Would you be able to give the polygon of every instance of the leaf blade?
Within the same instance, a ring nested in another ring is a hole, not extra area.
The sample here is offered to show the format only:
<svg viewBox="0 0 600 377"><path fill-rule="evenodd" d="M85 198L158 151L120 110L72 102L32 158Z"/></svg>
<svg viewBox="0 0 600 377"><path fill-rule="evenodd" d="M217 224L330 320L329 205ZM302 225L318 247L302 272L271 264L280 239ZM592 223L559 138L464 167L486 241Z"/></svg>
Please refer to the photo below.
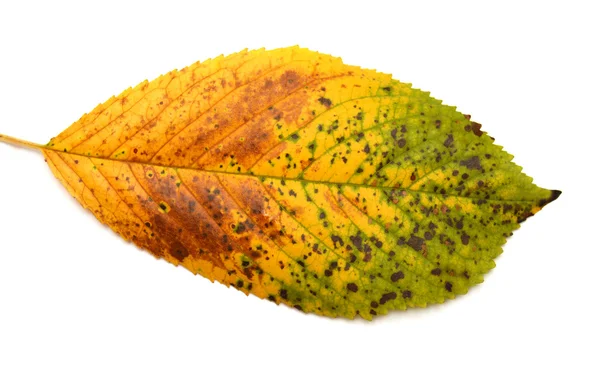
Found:
<svg viewBox="0 0 600 377"><path fill-rule="evenodd" d="M331 316L372 318L392 310L438 303L465 293L491 269L505 239L528 217L559 196L559 192L537 188L481 128L479 124L425 93L377 72L344 65L340 59L298 48L249 51L195 65L142 84L108 100L55 138L42 150L54 174L80 203L121 236L169 262L254 295L306 311Z"/></svg>

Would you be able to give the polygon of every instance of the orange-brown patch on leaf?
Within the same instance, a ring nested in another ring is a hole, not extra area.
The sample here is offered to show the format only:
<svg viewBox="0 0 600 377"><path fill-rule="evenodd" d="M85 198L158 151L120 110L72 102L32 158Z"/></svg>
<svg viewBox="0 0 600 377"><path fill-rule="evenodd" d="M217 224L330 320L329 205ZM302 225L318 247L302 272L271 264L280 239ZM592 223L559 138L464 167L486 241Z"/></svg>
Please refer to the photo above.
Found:
<svg viewBox="0 0 600 377"><path fill-rule="evenodd" d="M261 231L270 239L279 243L286 243L285 238L281 236L281 211L278 205L271 200L267 191L256 179L252 178L237 179L227 175L222 175L220 178L221 183L226 190L236 197L241 207L258 227L259 231Z"/></svg>
<svg viewBox="0 0 600 377"><path fill-rule="evenodd" d="M169 168L164 176L159 174L157 167L146 166L135 166L133 170L135 177L139 176L138 170L153 171L155 179L140 181L142 186L152 199L148 206L154 208L155 214L152 223L152 230L155 235L160 237L166 244L169 253L177 249L185 248L193 258L209 259L217 266L224 268L221 254L227 250L228 243L223 240L222 233L215 225L213 219L204 211L189 211L189 203L193 201L197 202L200 209L202 203L197 200L193 193L184 186L177 187L177 170ZM160 210L160 202L170 202L171 210L167 213Z"/></svg>
<svg viewBox="0 0 600 377"><path fill-rule="evenodd" d="M222 141L239 128L258 115L296 91L312 79L310 72L296 64L296 69L293 64L289 66L274 70L269 77L278 77L268 91L264 89L265 83L269 78L262 77L250 79L246 85L237 88L217 103L208 111L199 117L194 119L165 144L153 158L155 162L158 156L162 156L162 163L166 163L176 166L194 166L206 153L219 145ZM172 156L178 148L186 151L185 156Z"/></svg>

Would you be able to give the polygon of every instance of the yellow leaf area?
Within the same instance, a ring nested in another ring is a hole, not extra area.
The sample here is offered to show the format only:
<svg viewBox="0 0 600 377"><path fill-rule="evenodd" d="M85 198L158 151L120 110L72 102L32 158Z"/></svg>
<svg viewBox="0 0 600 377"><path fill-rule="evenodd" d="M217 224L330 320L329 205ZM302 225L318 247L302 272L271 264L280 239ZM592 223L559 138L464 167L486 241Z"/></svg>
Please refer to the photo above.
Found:
<svg viewBox="0 0 600 377"><path fill-rule="evenodd" d="M268 51L247 51L198 63L129 89L91 111L41 149L54 174L84 207L122 236L150 253L205 277L269 300L321 315L371 318L394 309L422 307L464 294L491 269L505 239L526 219L560 194L537 187L471 118L388 75L347 65L338 58L294 47Z"/></svg>

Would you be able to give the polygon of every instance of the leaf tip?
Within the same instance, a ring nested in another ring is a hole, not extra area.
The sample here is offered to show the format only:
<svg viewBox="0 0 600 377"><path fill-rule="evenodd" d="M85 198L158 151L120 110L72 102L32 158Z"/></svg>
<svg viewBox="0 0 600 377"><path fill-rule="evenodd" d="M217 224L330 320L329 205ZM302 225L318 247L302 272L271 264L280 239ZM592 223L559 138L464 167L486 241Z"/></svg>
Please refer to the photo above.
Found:
<svg viewBox="0 0 600 377"><path fill-rule="evenodd" d="M558 190L551 190L550 193L551 193L549 197L545 199L540 200L539 205L541 207L543 207L548 204L554 201L558 198L559 198L562 193L562 191Z"/></svg>

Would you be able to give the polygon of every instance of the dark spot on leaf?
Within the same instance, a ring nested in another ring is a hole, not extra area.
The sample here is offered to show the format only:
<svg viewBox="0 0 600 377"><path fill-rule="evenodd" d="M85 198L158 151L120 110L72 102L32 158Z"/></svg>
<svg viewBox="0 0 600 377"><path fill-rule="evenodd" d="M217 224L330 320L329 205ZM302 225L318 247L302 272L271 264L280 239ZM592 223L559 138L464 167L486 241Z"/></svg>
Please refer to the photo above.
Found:
<svg viewBox="0 0 600 377"><path fill-rule="evenodd" d="M446 282L445 284L445 288L448 292L452 292L452 288L453 286L451 282Z"/></svg>
<svg viewBox="0 0 600 377"><path fill-rule="evenodd" d="M464 166L468 168L470 170L476 169L477 170L482 170L482 168L480 160L478 156L473 156L473 157L460 161L460 166Z"/></svg>
<svg viewBox="0 0 600 377"><path fill-rule="evenodd" d="M411 235L411 236L407 243L410 246L416 251L421 251L424 243L424 239L413 235Z"/></svg>
<svg viewBox="0 0 600 377"><path fill-rule="evenodd" d="M174 248L170 250L170 254L176 259L180 262L182 262L189 254L188 250L179 242L175 241L172 246Z"/></svg>
<svg viewBox="0 0 600 377"><path fill-rule="evenodd" d="M357 234L356 236L350 236L351 241L356 248L361 251L363 250L362 242L362 238L361 236Z"/></svg>
<svg viewBox="0 0 600 377"><path fill-rule="evenodd" d="M342 238L336 235L332 235L331 238L331 239L334 243L334 247L337 247L338 242L341 245L339 246L344 246L344 242Z"/></svg>
<svg viewBox="0 0 600 377"><path fill-rule="evenodd" d="M444 142L444 146L448 148L449 147L451 146L454 141L453 136L452 134L449 134L447 138Z"/></svg>
<svg viewBox="0 0 600 377"><path fill-rule="evenodd" d="M329 99L324 97L321 97L318 99L319 103L328 108L331 107L332 103L333 102Z"/></svg>
<svg viewBox="0 0 600 377"><path fill-rule="evenodd" d="M479 137L483 135L483 133L481 130L482 125L478 123L474 122L471 122L472 127L471 127L474 134Z"/></svg>
<svg viewBox="0 0 600 377"><path fill-rule="evenodd" d="M391 280L392 282L396 282L401 279L404 279L405 276L403 272L401 271L397 271L391 275Z"/></svg>
<svg viewBox="0 0 600 377"><path fill-rule="evenodd" d="M354 283L348 283L347 285L347 289L352 292L357 292L358 290L358 286Z"/></svg>
<svg viewBox="0 0 600 377"><path fill-rule="evenodd" d="M391 300L393 300L397 298L397 293L395 292L391 292L383 294L379 301L379 304L382 305Z"/></svg>

